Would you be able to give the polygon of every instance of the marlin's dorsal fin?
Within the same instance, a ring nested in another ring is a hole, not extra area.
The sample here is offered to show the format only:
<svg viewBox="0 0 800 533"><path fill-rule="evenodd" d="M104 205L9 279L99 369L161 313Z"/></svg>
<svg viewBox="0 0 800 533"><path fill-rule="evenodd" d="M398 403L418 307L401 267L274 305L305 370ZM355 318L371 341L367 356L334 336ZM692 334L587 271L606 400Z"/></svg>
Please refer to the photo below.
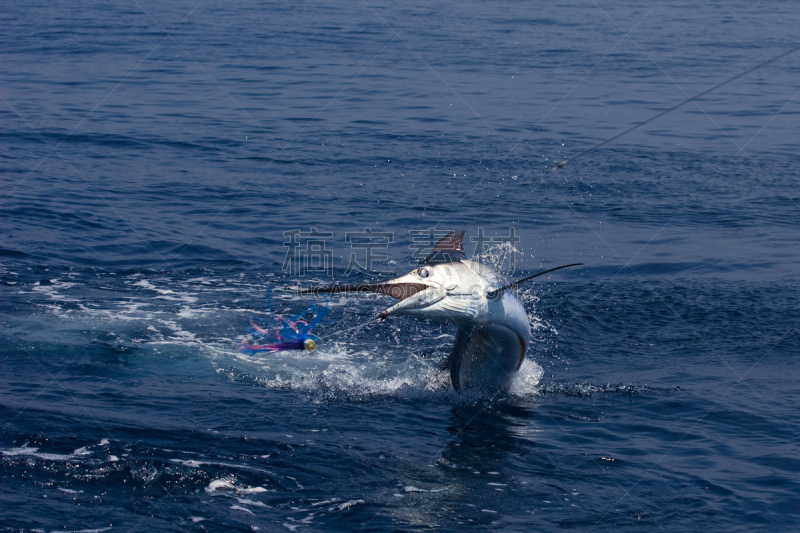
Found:
<svg viewBox="0 0 800 533"><path fill-rule="evenodd" d="M513 288L522 283L529 280L548 273L565 268L583 265L583 263L576 263L572 264L564 265L542 271L526 277L520 279L508 284L498 289L496 289L487 293L488 297L493 297L511 288Z"/></svg>
<svg viewBox="0 0 800 533"><path fill-rule="evenodd" d="M461 257L465 255L463 251L463 244L464 230L450 232L438 241L429 255L417 264L419 265L449 263L460 261Z"/></svg>

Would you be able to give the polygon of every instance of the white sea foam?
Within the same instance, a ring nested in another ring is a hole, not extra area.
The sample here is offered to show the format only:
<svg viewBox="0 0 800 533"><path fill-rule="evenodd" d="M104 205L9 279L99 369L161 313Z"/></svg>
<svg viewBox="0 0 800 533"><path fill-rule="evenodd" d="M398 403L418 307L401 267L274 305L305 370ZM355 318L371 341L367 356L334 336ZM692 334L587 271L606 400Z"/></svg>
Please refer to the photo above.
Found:
<svg viewBox="0 0 800 533"><path fill-rule="evenodd" d="M312 507L324 505L332 503L334 503L340 500L339 498L334 498L330 499L317 502L311 504Z"/></svg>
<svg viewBox="0 0 800 533"><path fill-rule="evenodd" d="M213 315L219 312L217 309L209 308L194 308L182 307L176 314L177 317L184 319L193 319Z"/></svg>
<svg viewBox="0 0 800 533"><path fill-rule="evenodd" d="M515 397L526 398L538 394L538 386L544 373L543 368L534 361L529 359L525 359L513 381L510 390L510 394Z"/></svg>
<svg viewBox="0 0 800 533"><path fill-rule="evenodd" d="M24 446L8 449L0 450L3 455L12 457L17 456L30 456L49 461L67 461L78 457L72 454L67 455L63 454L43 453L38 452L38 448Z"/></svg>
<svg viewBox="0 0 800 533"><path fill-rule="evenodd" d="M357 499L359 500L351 500L343 503L337 506L338 510L342 511L350 508L356 505L363 504L366 502L362 499Z"/></svg>
<svg viewBox="0 0 800 533"><path fill-rule="evenodd" d="M236 498L239 503L243 505L250 505L260 507L268 507L267 505L262 502L253 500L246 498L240 498L238 497Z"/></svg>
<svg viewBox="0 0 800 533"><path fill-rule="evenodd" d="M258 487L251 487L247 488L237 487L236 489L237 493L246 494L254 494L268 492L266 488L256 486Z"/></svg>
<svg viewBox="0 0 800 533"><path fill-rule="evenodd" d="M159 296L153 297L156 299L160 299L172 301L180 301L188 303L196 303L198 299L196 296L185 294L180 294L170 290L158 290Z"/></svg>
<svg viewBox="0 0 800 533"><path fill-rule="evenodd" d="M407 486L403 489L408 493L408 492L431 493L436 493L444 491L445 490L441 488L439 489L424 489L413 486Z"/></svg>
<svg viewBox="0 0 800 533"><path fill-rule="evenodd" d="M102 531L108 531L111 527L103 527L96 529L76 529L70 530L63 529L55 530L59 533L99 533Z"/></svg>
<svg viewBox="0 0 800 533"><path fill-rule="evenodd" d="M76 298L66 296L63 292L76 285L75 283L65 282L61 282L57 280L50 280L48 284L43 285L39 282L34 283L31 287L31 290L36 293L45 296L51 300L58 303L56 314L63 314L64 312L60 305L68 303L78 303L81 301ZM20 291L23 293L26 291Z"/></svg>
<svg viewBox="0 0 800 533"><path fill-rule="evenodd" d="M367 320L358 320L346 309L353 306L353 300L331 300L328 305L336 310L340 325L332 327L321 326L318 332L324 336L313 353L296 351L251 355L242 354L237 349L247 316L263 314L266 310L258 304L263 296L263 286L235 278L228 282L212 277L197 277L177 282L166 277L144 279L140 273L128 277L126 283L130 296L120 300L62 305L63 291L75 284L56 281L51 285L39 285L34 289L50 296L49 312L75 321L76 327L85 328L88 322L102 322L102 329L119 331L113 341L123 346L135 343L136 348L151 346L155 348L164 345L189 348L207 357L233 379L252 379L265 387L309 393L314 400L346 399L397 398L405 400L423 399L443 403L457 402L459 397L450 384L449 373L441 370L441 364L452 344L453 334L437 328L424 340L423 347L417 348L414 335L425 335L425 327L415 328L416 334L394 322L380 327ZM510 389L511 396L525 398L535 395L544 370L532 360L525 360ZM245 306L220 293L239 295L244 285L254 294L253 301L242 299L253 305ZM273 302L299 309L296 295L275 293ZM553 329L533 316L532 330ZM521 298L528 304L537 300L535 294L525 293ZM240 323L241 332L232 331L230 324ZM530 353L535 353L536 345L530 345Z"/></svg>
<svg viewBox="0 0 800 533"><path fill-rule="evenodd" d="M197 277L195 278L191 278L185 281L188 283L198 283L208 285L212 284L213 281L218 281L213 278L201 277Z"/></svg>
<svg viewBox="0 0 800 533"><path fill-rule="evenodd" d="M234 490L234 484L232 478L222 478L220 479L216 479L210 482L208 486L204 489L207 493L212 494L224 490Z"/></svg>
<svg viewBox="0 0 800 533"><path fill-rule="evenodd" d="M182 464L182 465L194 468L199 468L207 463L201 461L191 460L170 459L170 462Z"/></svg>
<svg viewBox="0 0 800 533"><path fill-rule="evenodd" d="M170 459L170 462L193 468L200 468L205 465L249 471L267 475L278 475L273 472L265 469L243 464L238 464L214 461L202 461L192 460ZM259 487L255 489L258 492L266 491L266 489L262 489ZM249 490L237 486L238 491Z"/></svg>
<svg viewBox="0 0 800 533"><path fill-rule="evenodd" d="M209 484L204 490L209 494L214 494L222 492L234 492L238 494L255 494L268 492L268 489L261 487L243 487L235 485L235 480L231 477L224 478L219 478L212 481Z"/></svg>
<svg viewBox="0 0 800 533"><path fill-rule="evenodd" d="M349 343L332 342L323 345L313 353L291 351L261 355L232 354L222 348L214 359L216 365L234 360L238 370L232 372L218 367L218 371L227 372L233 379L240 379L242 371L267 388L303 391L321 399L398 397L405 399L423 398L434 401L449 402L458 401L458 394L451 388L449 373L440 369L441 360L421 357L401 347L392 347L391 351L365 350L354 351ZM527 398L538 394L538 386L544 371L535 361L525 360L510 389L511 396Z"/></svg>

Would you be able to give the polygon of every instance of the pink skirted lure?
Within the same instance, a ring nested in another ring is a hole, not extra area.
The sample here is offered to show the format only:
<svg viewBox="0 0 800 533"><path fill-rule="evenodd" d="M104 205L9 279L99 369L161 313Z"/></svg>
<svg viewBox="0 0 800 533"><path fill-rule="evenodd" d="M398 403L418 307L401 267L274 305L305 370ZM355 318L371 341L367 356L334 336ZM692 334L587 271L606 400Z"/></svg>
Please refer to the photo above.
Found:
<svg viewBox="0 0 800 533"><path fill-rule="evenodd" d="M253 354L257 352L275 352L289 350L302 350L313 351L320 340L316 335L311 334L312 329L317 326L328 313L327 302L325 306L320 307L316 305L288 319L284 319L273 315L271 328L259 326L254 319L250 319L250 331L256 338L255 344L243 340L239 348L242 352Z"/></svg>

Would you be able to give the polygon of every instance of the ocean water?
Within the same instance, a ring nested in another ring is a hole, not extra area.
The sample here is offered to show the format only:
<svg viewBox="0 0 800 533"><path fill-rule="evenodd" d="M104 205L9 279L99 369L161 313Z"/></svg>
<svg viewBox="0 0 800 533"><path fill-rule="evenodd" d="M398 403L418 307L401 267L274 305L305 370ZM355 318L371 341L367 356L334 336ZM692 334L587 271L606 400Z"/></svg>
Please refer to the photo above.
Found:
<svg viewBox="0 0 800 533"><path fill-rule="evenodd" d="M0 423L0 527L4 531L725 531L796 531L800 525L800 415L797 411L800 344L800 52L784 56L550 173L551 168L694 95L798 46L798 3L556 1L294 3L136 0L129 2L5 2L0 13ZM585 263L523 285L518 293L532 321L533 344L508 396L490 399L459 397L440 367L454 339L454 326L405 317L374 321L389 302L378 294L331 298L317 351L250 356L237 350L251 317L292 316L324 300L294 294L308 285L384 280L410 271L427 233L465 229L468 253L498 264L511 278L567 263Z"/></svg>

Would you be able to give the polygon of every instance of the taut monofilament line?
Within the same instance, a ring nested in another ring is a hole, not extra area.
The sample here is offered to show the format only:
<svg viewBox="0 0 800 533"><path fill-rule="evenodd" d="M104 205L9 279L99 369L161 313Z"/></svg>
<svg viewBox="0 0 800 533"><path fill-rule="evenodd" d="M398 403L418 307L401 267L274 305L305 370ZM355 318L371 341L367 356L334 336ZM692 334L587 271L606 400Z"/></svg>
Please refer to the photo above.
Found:
<svg viewBox="0 0 800 533"><path fill-rule="evenodd" d="M565 166L570 162L591 153L641 127L646 125L671 112L716 90L750 73L800 50L800 45L756 65L710 88L684 100L673 106L649 118L642 122L631 127L609 139L579 153L573 157L564 160L548 171L553 172Z"/></svg>

